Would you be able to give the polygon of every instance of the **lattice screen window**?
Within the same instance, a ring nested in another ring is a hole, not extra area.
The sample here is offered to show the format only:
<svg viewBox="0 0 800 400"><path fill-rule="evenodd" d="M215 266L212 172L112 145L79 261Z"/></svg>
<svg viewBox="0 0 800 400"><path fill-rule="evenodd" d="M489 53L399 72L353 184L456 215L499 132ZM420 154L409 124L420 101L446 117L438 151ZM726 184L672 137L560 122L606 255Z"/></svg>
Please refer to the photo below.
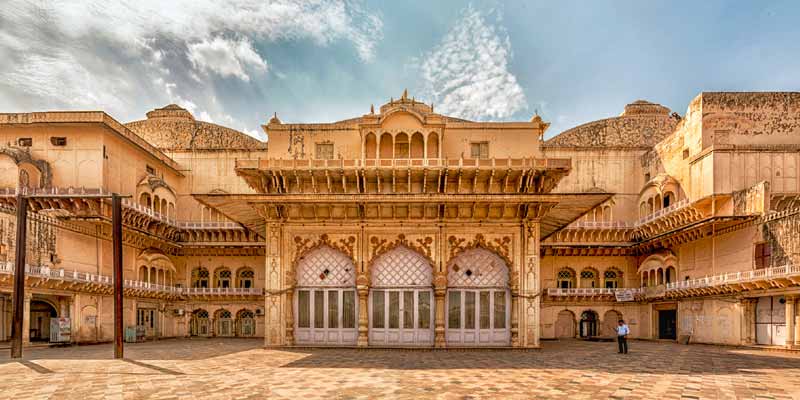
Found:
<svg viewBox="0 0 800 400"><path fill-rule="evenodd" d="M448 285L451 287L500 287L505 288L508 284L508 268L504 261L496 254L488 250L480 248L476 248L463 252L451 260L448 267Z"/></svg>
<svg viewBox="0 0 800 400"><path fill-rule="evenodd" d="M372 284L376 287L430 287L432 284L432 269L427 260L420 254L404 246L400 246L380 256L374 262L372 274Z"/></svg>
<svg viewBox="0 0 800 400"><path fill-rule="evenodd" d="M620 278L621 274L614 270L608 270L604 272L605 288L619 288Z"/></svg>
<svg viewBox="0 0 800 400"><path fill-rule="evenodd" d="M218 319L231 319L232 317L232 315L230 311L223 309L219 310L218 310L216 314Z"/></svg>
<svg viewBox="0 0 800 400"><path fill-rule="evenodd" d="M350 258L342 252L325 245L313 250L302 257L297 267L297 278L298 286L307 287L330 287L351 286L355 285L355 268Z"/></svg>
<svg viewBox="0 0 800 400"><path fill-rule="evenodd" d="M559 288L565 289L574 287L574 271L565 268L560 270L557 275L557 284Z"/></svg>
<svg viewBox="0 0 800 400"><path fill-rule="evenodd" d="M207 319L209 318L209 314L206 310L202 309L198 310L195 310L193 313L194 317L198 319Z"/></svg>
<svg viewBox="0 0 800 400"><path fill-rule="evenodd" d="M239 287L244 288L250 288L254 287L255 272L248 268L238 271L239 279Z"/></svg>
<svg viewBox="0 0 800 400"><path fill-rule="evenodd" d="M197 288L205 288L209 287L209 271L205 268L199 267L201 268L195 268L192 272L192 287Z"/></svg>
<svg viewBox="0 0 800 400"><path fill-rule="evenodd" d="M254 314L253 311L245 309L240 311L239 310L237 317L240 319L252 319L254 318Z"/></svg>
<svg viewBox="0 0 800 400"><path fill-rule="evenodd" d="M594 279L594 272L592 271L582 271L581 274L581 279Z"/></svg>

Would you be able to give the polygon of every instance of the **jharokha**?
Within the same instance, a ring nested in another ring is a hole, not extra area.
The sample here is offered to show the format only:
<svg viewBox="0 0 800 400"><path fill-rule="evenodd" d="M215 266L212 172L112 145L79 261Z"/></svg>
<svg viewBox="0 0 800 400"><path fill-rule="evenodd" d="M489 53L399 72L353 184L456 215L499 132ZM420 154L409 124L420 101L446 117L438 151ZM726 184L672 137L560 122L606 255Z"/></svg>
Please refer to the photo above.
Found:
<svg viewBox="0 0 800 400"><path fill-rule="evenodd" d="M196 120L189 111L172 104L147 113L146 119L122 124L102 111L0 114L0 341L10 337L17 192L46 194L117 193L129 196L123 203L124 322L132 339L198 336L262 336L266 346L437 347L537 347L546 339L611 336L619 318L627 321L633 338L739 345L800 346L800 174L800 93L714 93L699 93L682 116L658 104L639 100L625 106L619 115L577 126L545 140L548 123L538 116L519 122L476 122L439 114L432 107L405 94L363 115L332 123L287 123L272 115L263 127L269 142L262 142L230 128ZM65 197L30 197L23 341L105 342L113 338L111 211L109 200Z"/></svg>

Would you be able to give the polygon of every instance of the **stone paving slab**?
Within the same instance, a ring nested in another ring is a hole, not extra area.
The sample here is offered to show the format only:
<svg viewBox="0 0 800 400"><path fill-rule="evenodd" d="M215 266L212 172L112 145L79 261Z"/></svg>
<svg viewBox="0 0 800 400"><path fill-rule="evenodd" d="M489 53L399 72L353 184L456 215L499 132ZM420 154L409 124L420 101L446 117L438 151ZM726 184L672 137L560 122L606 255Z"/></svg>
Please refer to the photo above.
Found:
<svg viewBox="0 0 800 400"><path fill-rule="evenodd" d="M112 346L104 345L27 349L22 362L10 360L7 352L0 353L0 399L264 399L472 399L487 398L510 399L550 398L587 399L607 398L612 399L800 399L800 355L712 346L632 341L629 355L616 354L616 343L594 343L575 341L544 342L542 351L456 351L448 352L340 349L262 349L262 339L192 339L126 344L126 360L114 360Z"/></svg>

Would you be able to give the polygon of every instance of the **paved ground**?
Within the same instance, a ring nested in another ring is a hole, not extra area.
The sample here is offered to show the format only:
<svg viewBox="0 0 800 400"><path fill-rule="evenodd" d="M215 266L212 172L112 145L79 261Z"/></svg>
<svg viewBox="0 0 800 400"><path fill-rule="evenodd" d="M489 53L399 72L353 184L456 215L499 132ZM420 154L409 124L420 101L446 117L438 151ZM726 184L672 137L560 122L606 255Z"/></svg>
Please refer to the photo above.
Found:
<svg viewBox="0 0 800 400"><path fill-rule="evenodd" d="M83 400L107 398L129 399L152 398L158 399L301 398L305 400L317 398L388 398L407 399L430 398L450 399L481 398L649 398L723 398L800 399L800 355L699 345L685 346L670 343L632 342L631 354L617 355L613 343L545 342L542 350L531 352L501 351L458 351L440 352L330 349L314 350L263 350L261 340L229 339L193 339L126 345L127 360L113 361L111 345L27 350L23 362L9 361L7 349L0 352L0 399L74 398Z"/></svg>

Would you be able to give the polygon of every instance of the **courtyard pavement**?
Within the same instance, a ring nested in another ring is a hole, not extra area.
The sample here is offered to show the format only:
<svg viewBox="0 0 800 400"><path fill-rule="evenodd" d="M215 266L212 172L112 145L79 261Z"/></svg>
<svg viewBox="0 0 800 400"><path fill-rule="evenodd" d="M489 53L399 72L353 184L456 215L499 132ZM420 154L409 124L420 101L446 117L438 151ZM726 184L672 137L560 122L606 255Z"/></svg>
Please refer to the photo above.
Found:
<svg viewBox="0 0 800 400"><path fill-rule="evenodd" d="M697 345L684 346L672 343L632 341L629 355L616 354L616 344L573 341L544 342L540 351L426 351L338 349L292 350L264 350L262 339L192 339L126 344L126 360L114 360L111 345L26 349L23 361L11 361L7 350L0 351L0 399L72 398L77 399L296 399L365 399L376 398L409 399L433 398L440 399L614 398L675 399L729 398L800 399L800 354Z"/></svg>

